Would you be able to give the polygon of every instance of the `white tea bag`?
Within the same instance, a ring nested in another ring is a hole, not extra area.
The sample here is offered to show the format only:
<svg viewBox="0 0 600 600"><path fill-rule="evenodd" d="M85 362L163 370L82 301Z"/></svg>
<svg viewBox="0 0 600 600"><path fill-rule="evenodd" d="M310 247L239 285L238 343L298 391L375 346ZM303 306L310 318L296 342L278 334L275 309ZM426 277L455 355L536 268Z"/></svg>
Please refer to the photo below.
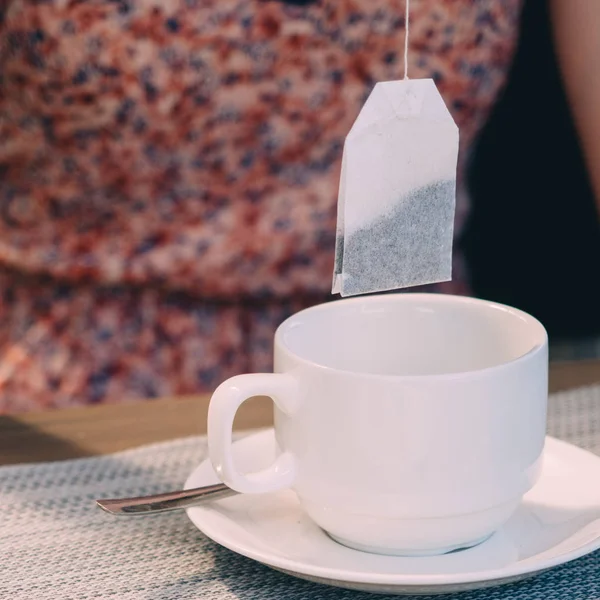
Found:
<svg viewBox="0 0 600 600"><path fill-rule="evenodd" d="M451 276L452 248L458 148L458 129L432 79L406 80L377 83L345 140L339 193L335 267L332 292L346 296L394 289L449 280Z"/></svg>

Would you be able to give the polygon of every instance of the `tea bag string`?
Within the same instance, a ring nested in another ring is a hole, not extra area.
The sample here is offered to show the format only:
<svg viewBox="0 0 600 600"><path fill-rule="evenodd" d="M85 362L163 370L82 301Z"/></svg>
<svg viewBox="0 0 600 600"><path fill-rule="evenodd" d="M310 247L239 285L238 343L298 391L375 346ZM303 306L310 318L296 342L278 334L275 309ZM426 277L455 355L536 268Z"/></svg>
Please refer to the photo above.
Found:
<svg viewBox="0 0 600 600"><path fill-rule="evenodd" d="M405 0L405 29L404 52L404 80L408 80L408 60L409 40L410 0Z"/></svg>

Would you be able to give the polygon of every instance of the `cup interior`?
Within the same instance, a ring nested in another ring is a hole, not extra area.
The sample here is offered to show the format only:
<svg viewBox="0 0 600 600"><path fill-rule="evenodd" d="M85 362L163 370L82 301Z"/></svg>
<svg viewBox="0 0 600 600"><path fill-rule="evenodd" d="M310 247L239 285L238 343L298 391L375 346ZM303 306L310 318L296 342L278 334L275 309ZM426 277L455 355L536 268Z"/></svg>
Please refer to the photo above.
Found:
<svg viewBox="0 0 600 600"><path fill-rule="evenodd" d="M358 298L333 302L308 309L295 315L282 324L277 333L277 343L300 359L336 370L375 375L404 376L443 375L486 369L514 361L542 346L547 338L544 327L535 318L517 309L482 300L437 294L412 294L408 293Z"/></svg>

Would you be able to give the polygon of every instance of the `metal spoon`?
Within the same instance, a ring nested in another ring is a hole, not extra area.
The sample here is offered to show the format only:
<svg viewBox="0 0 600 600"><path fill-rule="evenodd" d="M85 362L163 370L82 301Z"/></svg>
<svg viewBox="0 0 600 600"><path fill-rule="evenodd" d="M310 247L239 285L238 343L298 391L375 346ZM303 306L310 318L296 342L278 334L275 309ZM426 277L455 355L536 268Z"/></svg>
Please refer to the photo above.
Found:
<svg viewBox="0 0 600 600"><path fill-rule="evenodd" d="M217 500L232 496L238 493L222 483L208 486L147 496L115 499L100 499L96 500L97 505L106 512L115 515L145 515L183 509L209 501Z"/></svg>

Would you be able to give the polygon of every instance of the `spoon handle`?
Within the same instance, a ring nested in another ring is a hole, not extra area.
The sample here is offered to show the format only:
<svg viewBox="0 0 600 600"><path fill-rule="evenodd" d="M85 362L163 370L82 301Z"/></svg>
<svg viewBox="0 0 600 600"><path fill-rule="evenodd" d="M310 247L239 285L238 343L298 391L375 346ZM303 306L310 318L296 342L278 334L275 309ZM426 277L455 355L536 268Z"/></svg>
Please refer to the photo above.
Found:
<svg viewBox="0 0 600 600"><path fill-rule="evenodd" d="M96 500L97 505L106 512L115 515L136 515L153 514L182 509L197 505L207 501L222 499L236 494L235 491L223 484L216 484L197 488L139 497L108 499L100 499Z"/></svg>

